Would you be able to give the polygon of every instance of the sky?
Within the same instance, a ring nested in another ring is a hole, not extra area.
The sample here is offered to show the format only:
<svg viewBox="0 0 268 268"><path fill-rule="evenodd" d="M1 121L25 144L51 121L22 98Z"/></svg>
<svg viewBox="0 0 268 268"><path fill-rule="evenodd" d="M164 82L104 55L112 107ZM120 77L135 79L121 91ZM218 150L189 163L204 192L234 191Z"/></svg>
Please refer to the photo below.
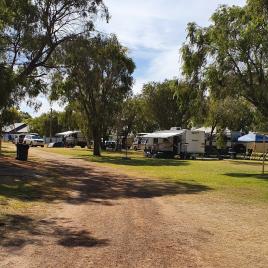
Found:
<svg viewBox="0 0 268 268"><path fill-rule="evenodd" d="M150 0L104 0L110 12L111 18L108 24L103 21L98 22L97 29L102 32L111 33L115 33L122 44L129 49L129 53L136 65L136 69L134 75L135 83L132 90L136 93L141 92L142 84L153 81L162 81L165 79L170 79L180 76L180 56L179 51L182 44L186 38L186 27L189 22L195 22L201 26L205 26L209 25L211 15L221 4L232 5L244 5L247 0ZM39 99L43 106L36 112L23 103L20 110L29 112L32 116L37 116L49 110L50 106L45 97L40 95ZM63 109L55 102L52 107L56 110L61 110Z"/></svg>

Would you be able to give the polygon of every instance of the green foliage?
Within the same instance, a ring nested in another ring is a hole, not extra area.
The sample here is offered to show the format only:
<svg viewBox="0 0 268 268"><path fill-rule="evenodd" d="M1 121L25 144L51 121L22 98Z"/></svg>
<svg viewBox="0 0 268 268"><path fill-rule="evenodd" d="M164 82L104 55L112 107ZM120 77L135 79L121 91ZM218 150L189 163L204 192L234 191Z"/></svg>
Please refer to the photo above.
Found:
<svg viewBox="0 0 268 268"><path fill-rule="evenodd" d="M4 113L0 114L0 126L6 126L16 122L18 122L19 118L19 114L18 110L12 107L13 108L7 108ZM2 129L1 127L1 129L0 132Z"/></svg>
<svg viewBox="0 0 268 268"><path fill-rule="evenodd" d="M9 102L17 104L20 100L26 97L37 96L41 91L47 91L46 82L43 78L51 68L58 67L57 60L55 56L55 52L59 46L71 39L83 33L88 33L94 29L93 21L97 15L109 17L107 9L101 0L38 0L34 1L8 0L0 0L0 74L1 92L0 111L5 106L9 106Z"/></svg>
<svg viewBox="0 0 268 268"><path fill-rule="evenodd" d="M162 83L155 83L155 82L144 85L142 95L144 99L146 109L146 113L151 117L152 122L156 123L157 128L162 129L168 129L175 126L182 127L187 127L191 122L191 120L194 115L196 111L197 105L199 102L199 94L195 87L191 87L188 83L174 80L167 80Z"/></svg>
<svg viewBox="0 0 268 268"><path fill-rule="evenodd" d="M59 112L53 111L51 115L51 113L45 113L37 117L33 118L29 118L25 120L29 126L30 128L30 132L38 133L42 136L50 137L50 118L52 121L52 136L53 136L57 133L58 133L70 130L74 130L78 129L77 120L76 122L77 115L68 107L67 106L64 112Z"/></svg>
<svg viewBox="0 0 268 268"><path fill-rule="evenodd" d="M133 81L132 74L134 70L135 66L132 60L128 57L126 49L120 44L115 36L111 36L107 37L99 35L89 39L85 37L78 38L62 47L61 59L66 66L67 73L65 74L67 78L63 80L60 73L54 76L54 84L52 88L52 97L62 97L62 99L71 103L75 103L75 106L81 114L84 121L85 132L92 135L94 140L95 155L100 155L99 147L102 135L109 124L113 122L113 116L120 110L122 102L131 92L131 88Z"/></svg>
<svg viewBox="0 0 268 268"><path fill-rule="evenodd" d="M209 97L206 102L207 106L207 114L205 124L214 128L219 127L223 129L228 128L234 131L238 131L242 130L246 131L250 130L251 126L254 121L254 111L252 107L247 102L240 99L234 99L230 97L227 97L223 99L216 99Z"/></svg>
<svg viewBox="0 0 268 268"><path fill-rule="evenodd" d="M125 100L122 105L122 108L118 114L117 117L116 126L117 124L117 130L121 131L124 127L127 127L127 132L129 133L133 133L135 134L145 132L152 132L157 128L157 124L152 118L151 114L148 110L145 99L144 99L142 95L138 95L138 96L131 97Z"/></svg>
<svg viewBox="0 0 268 268"><path fill-rule="evenodd" d="M268 72L267 66L268 56L268 20L267 5L266 1L260 0L249 0L245 7L231 6L233 7L221 6L212 16L210 26L202 28L193 23L189 24L188 29L188 38L182 49L183 67L184 74L193 83L205 89L209 88L212 94L220 98L230 96L234 98L243 97L251 103L262 113L267 116L268 114Z"/></svg>

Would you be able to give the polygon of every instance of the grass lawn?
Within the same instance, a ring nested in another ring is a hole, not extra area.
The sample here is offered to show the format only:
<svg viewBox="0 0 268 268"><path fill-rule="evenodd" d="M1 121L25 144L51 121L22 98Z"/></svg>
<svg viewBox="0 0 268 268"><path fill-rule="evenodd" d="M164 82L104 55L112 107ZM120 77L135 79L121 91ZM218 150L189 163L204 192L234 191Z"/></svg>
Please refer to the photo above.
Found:
<svg viewBox="0 0 268 268"><path fill-rule="evenodd" d="M193 161L158 159L145 158L141 152L130 152L131 160L123 160L124 153L103 152L101 157L94 157L91 150L76 148L44 148L45 151L81 158L93 162L99 165L112 167L126 174L150 178L173 181L177 182L198 184L211 188L210 192L219 196L224 196L238 202L247 203L252 203L261 202L268 203L268 166L266 163L266 176L261 176L261 162L255 161L233 160L225 160L221 161L215 160L201 160Z"/></svg>
<svg viewBox="0 0 268 268"><path fill-rule="evenodd" d="M16 149L15 145L9 142L3 142L2 145L2 150L0 156L1 158L1 154L3 156L10 157L8 156L12 157L15 157L16 155Z"/></svg>
<svg viewBox="0 0 268 268"><path fill-rule="evenodd" d="M55 180L58 184L57 178L45 178L46 170L39 169L37 161L26 162L22 162L15 160L16 154L16 147L11 143L3 143L2 150L0 157L0 218L7 214L22 212L40 205L44 201L40 197L46 192L53 193L51 185L55 185Z"/></svg>

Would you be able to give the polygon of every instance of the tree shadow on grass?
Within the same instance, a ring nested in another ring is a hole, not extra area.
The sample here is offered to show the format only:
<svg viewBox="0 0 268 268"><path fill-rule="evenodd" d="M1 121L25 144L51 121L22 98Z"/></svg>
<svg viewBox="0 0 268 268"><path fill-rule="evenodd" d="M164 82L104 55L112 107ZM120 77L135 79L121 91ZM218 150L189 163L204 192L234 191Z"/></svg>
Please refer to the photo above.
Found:
<svg viewBox="0 0 268 268"><path fill-rule="evenodd" d="M255 174L243 173L226 173L223 175L239 179L250 178L258 179L263 180L268 182L268 174L263 174L265 175L260 174L256 174L255 172Z"/></svg>
<svg viewBox="0 0 268 268"><path fill-rule="evenodd" d="M28 216L24 216L15 214L8 214L0 218L0 247L15 249L20 249L26 246L31 244L38 245L42 246L47 239L52 239L54 243L64 247L95 247L106 246L110 242L106 239L98 239L92 236L88 231L84 230L77 230L77 228L67 228L61 225L65 219L59 219L37 220L32 218Z"/></svg>
<svg viewBox="0 0 268 268"><path fill-rule="evenodd" d="M231 161L229 162L235 165L242 165L253 166L260 167L262 166L262 162L259 160L234 160L236 161ZM268 162L266 162L265 165L268 166Z"/></svg>
<svg viewBox="0 0 268 268"><path fill-rule="evenodd" d="M179 166L177 167L189 165L189 162L183 160L177 159L168 159L148 158L144 157L144 158L140 157L140 158L135 157L131 158L131 154L129 157L132 159L128 160L124 159L125 155L122 154L122 156L113 156L115 155L108 156L104 156L98 157L81 155L77 155L77 157L72 158L75 159L81 159L92 162L101 163L105 163L118 165L131 166L150 166L154 167L161 166Z"/></svg>
<svg viewBox="0 0 268 268"><path fill-rule="evenodd" d="M48 161L42 164L34 162L20 163L14 161L12 162L0 161L0 195L9 198L17 199L23 201L31 201L52 202L59 201L76 204L87 203L91 202L106 205L113 205L112 200L116 200L128 198L150 198L170 195L191 194L197 194L201 192L212 190L212 189L204 185L192 183L164 181L148 179L137 179L122 175L115 174L100 167L97 168L93 166L87 165L80 160L81 166L70 164L65 161Z"/></svg>

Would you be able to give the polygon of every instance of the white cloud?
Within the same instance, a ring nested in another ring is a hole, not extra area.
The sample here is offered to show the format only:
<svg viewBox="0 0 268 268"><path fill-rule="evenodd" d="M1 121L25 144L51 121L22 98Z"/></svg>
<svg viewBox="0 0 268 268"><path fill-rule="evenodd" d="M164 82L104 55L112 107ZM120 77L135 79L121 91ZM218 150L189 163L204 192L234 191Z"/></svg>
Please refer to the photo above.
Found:
<svg viewBox="0 0 268 268"><path fill-rule="evenodd" d="M187 0L138 0L134 1L120 0L105 0L112 16L110 23L102 26L101 29L107 32L116 33L123 44L129 48L130 54L135 60L137 67L135 74L135 80L134 91L139 92L143 84L150 81L161 81L167 78L172 78L180 75L179 52L179 48L186 38L186 34L185 30L188 22L194 21L203 26L208 25L210 17L215 10L222 4L233 5L241 5L245 4L245 0Z"/></svg>

